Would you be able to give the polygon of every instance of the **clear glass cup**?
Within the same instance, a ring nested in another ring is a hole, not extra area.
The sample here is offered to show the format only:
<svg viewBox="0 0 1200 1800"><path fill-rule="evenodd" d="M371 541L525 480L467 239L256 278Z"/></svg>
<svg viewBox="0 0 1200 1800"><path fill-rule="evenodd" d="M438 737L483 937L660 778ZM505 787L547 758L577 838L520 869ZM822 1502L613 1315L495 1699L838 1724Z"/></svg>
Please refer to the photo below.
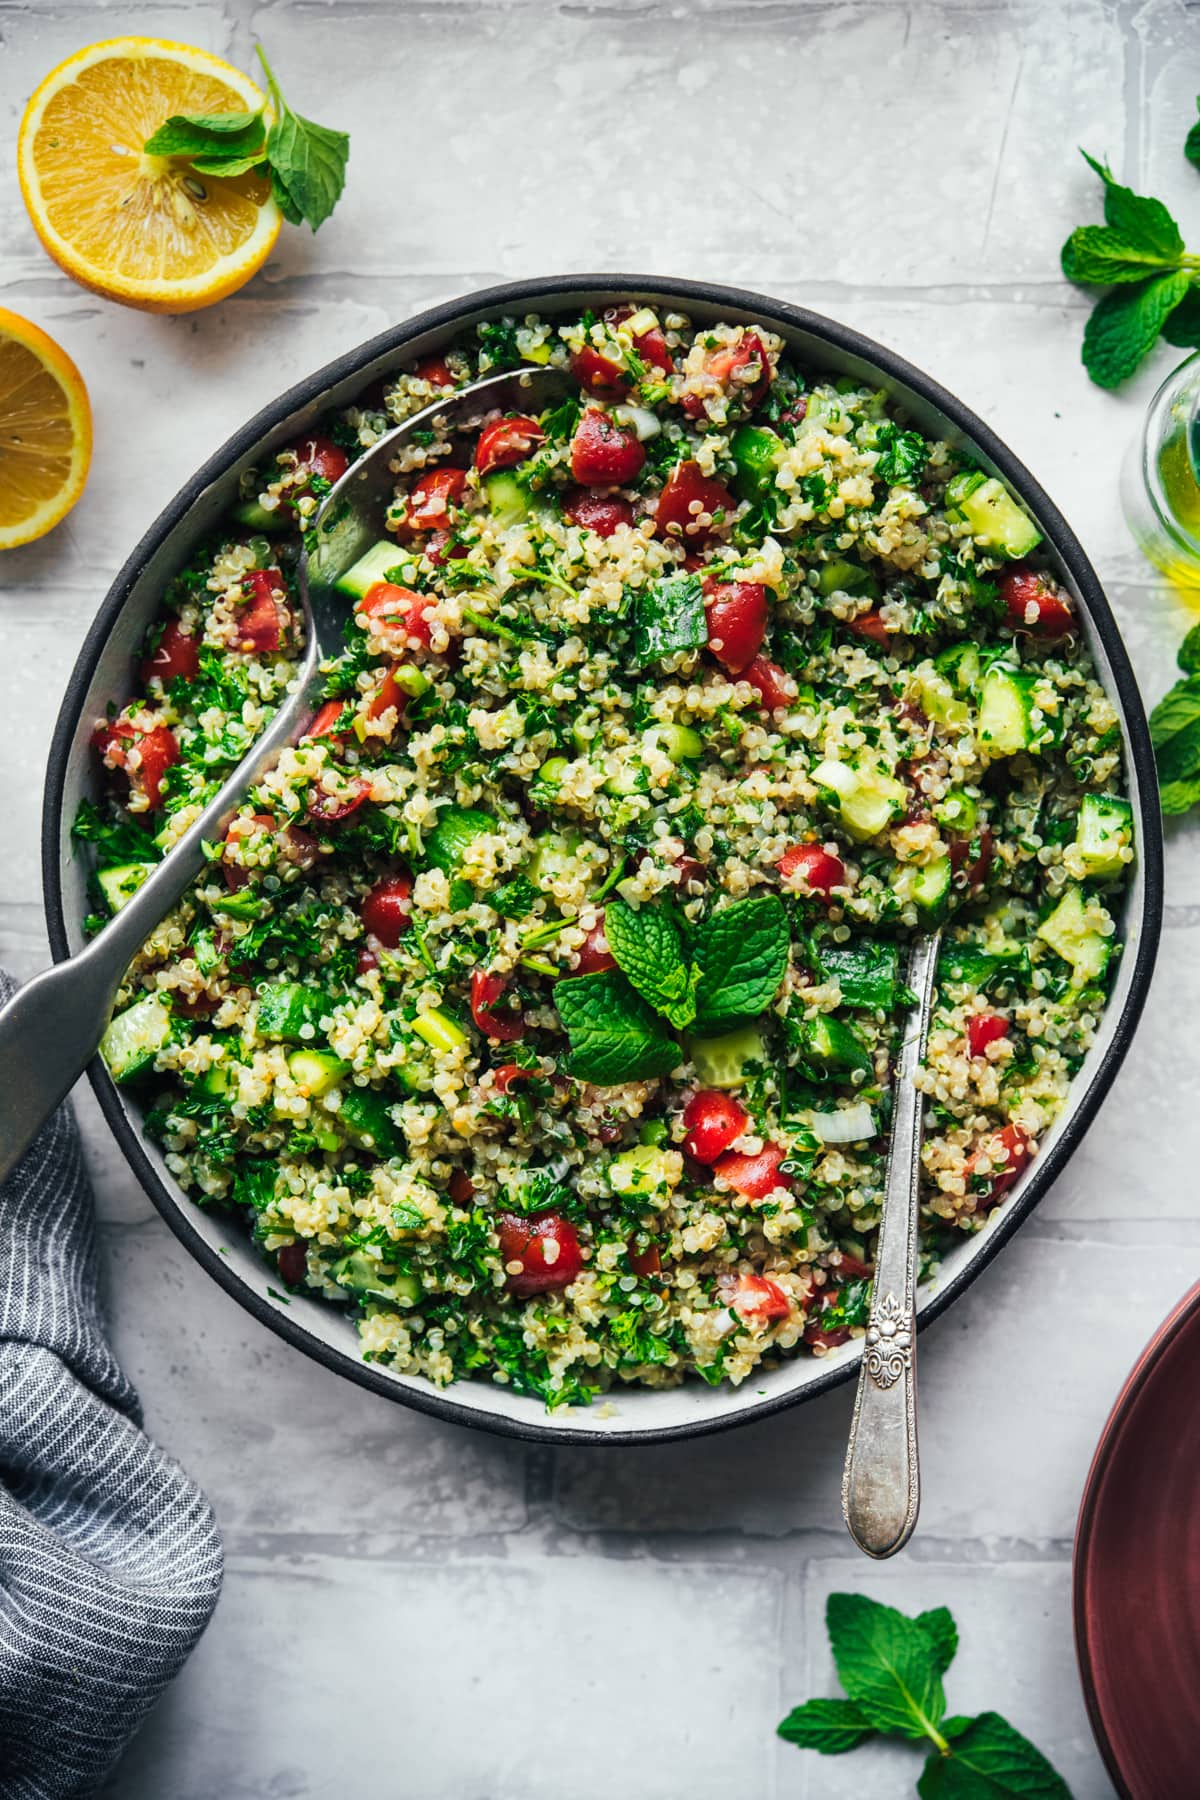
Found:
<svg viewBox="0 0 1200 1800"><path fill-rule="evenodd" d="M1128 451L1122 471L1121 489L1123 509L1130 529L1142 552L1177 585L1200 590L1200 352L1195 352L1179 365L1159 388L1152 401L1142 429Z"/></svg>

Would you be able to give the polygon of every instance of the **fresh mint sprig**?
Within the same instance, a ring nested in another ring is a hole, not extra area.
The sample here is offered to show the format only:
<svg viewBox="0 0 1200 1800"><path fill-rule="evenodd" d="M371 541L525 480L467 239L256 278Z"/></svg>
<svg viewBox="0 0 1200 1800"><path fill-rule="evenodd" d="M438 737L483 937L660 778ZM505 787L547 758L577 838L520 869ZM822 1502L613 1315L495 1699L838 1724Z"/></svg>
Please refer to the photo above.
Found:
<svg viewBox="0 0 1200 1800"><path fill-rule="evenodd" d="M308 121L288 107L263 48L256 47L266 77L273 116L268 124L265 112L238 111L220 114L174 114L144 144L147 154L184 159L197 175L228 178L259 170L269 178L274 199L285 219L292 224L308 223L314 232L330 216L343 190L349 150L349 135Z"/></svg>
<svg viewBox="0 0 1200 1800"><path fill-rule="evenodd" d="M1167 815L1183 814L1200 802L1200 629L1200 625L1191 628L1177 652L1177 662L1184 674L1158 703L1150 714L1149 727L1159 772L1161 809Z"/></svg>
<svg viewBox="0 0 1200 1800"><path fill-rule="evenodd" d="M997 1712L947 1717L943 1678L957 1652L958 1634L953 1618L944 1606L913 1617L861 1595L834 1593L827 1599L826 1622L837 1672L847 1699L813 1699L793 1709L777 1728L780 1736L794 1745L828 1754L845 1754L879 1734L932 1745L916 1786L922 1800L1070 1800L1069 1789L1044 1756Z"/></svg>

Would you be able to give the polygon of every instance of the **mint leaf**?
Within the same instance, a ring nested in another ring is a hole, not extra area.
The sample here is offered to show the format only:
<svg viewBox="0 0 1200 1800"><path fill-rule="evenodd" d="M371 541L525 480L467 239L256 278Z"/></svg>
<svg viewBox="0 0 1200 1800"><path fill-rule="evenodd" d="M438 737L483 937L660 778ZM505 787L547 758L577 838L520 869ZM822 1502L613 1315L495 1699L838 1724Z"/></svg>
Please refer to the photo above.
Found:
<svg viewBox="0 0 1200 1800"><path fill-rule="evenodd" d="M1162 327L1162 336L1175 347L1200 347L1200 292L1194 284L1168 316Z"/></svg>
<svg viewBox="0 0 1200 1800"><path fill-rule="evenodd" d="M1191 628L1184 638L1177 653L1177 661L1180 668L1188 675L1200 672L1200 623Z"/></svg>
<svg viewBox="0 0 1200 1800"><path fill-rule="evenodd" d="M704 1032L760 1015L775 998L787 967L790 939L786 914L778 894L747 897L722 907L709 916L697 934L695 954L700 973L696 994L697 1023Z"/></svg>
<svg viewBox="0 0 1200 1800"><path fill-rule="evenodd" d="M1197 120L1190 129L1185 140L1184 154L1188 160L1200 168L1200 120ZM1197 100L1198 111L1200 109L1200 96Z"/></svg>
<svg viewBox="0 0 1200 1800"><path fill-rule="evenodd" d="M840 1754L853 1749L875 1735L874 1728L855 1704L846 1700L817 1698L793 1709L777 1728L777 1735L798 1747L812 1749L825 1754Z"/></svg>
<svg viewBox="0 0 1200 1800"><path fill-rule="evenodd" d="M1104 211L1106 224L1128 241L1139 244L1145 252L1154 253L1165 263L1176 263L1184 252L1184 243L1177 224L1164 204L1153 197L1141 196L1117 182L1108 168L1083 151L1084 158L1105 184Z"/></svg>
<svg viewBox="0 0 1200 1800"><path fill-rule="evenodd" d="M558 980L553 993L559 1016L570 1039L571 1053L566 1072L577 1078L603 1087L665 1075L682 1060L680 1049L659 1018L619 971L608 971Z"/></svg>
<svg viewBox="0 0 1200 1800"><path fill-rule="evenodd" d="M605 932L612 954L634 988L677 1029L685 1029L695 1018L696 973L689 969L680 932L668 910L660 905L645 904L636 910L618 898L610 902L605 911Z"/></svg>
<svg viewBox="0 0 1200 1800"><path fill-rule="evenodd" d="M952 1662L958 1647L958 1634L954 1619L947 1608L941 1607L917 1614L915 1622L925 1633L931 1644L939 1672L944 1675ZM946 1736L946 1729L943 1725L942 1730Z"/></svg>
<svg viewBox="0 0 1200 1800"><path fill-rule="evenodd" d="M238 158L198 156L192 158L190 166L197 174L230 179L260 168L265 169L264 152L260 149L257 153Z"/></svg>
<svg viewBox="0 0 1200 1800"><path fill-rule="evenodd" d="M1104 388L1115 388L1133 373L1153 347L1167 317L1189 289L1191 276L1182 270L1111 291L1100 300L1088 320L1083 339L1082 359L1093 381Z"/></svg>
<svg viewBox="0 0 1200 1800"><path fill-rule="evenodd" d="M314 233L332 212L343 190L349 150L349 135L314 123L291 111L286 103L261 45L256 48L266 77L276 117L267 134L266 153L271 167L273 192L285 218L294 223L306 220Z"/></svg>
<svg viewBox="0 0 1200 1800"><path fill-rule="evenodd" d="M1190 811L1200 800L1200 775L1160 783L1159 793L1161 810L1165 815L1178 816Z"/></svg>
<svg viewBox="0 0 1200 1800"><path fill-rule="evenodd" d="M1151 738L1161 779L1165 782L1177 781L1200 775L1200 675L1190 675L1174 685L1152 710L1149 721Z"/></svg>
<svg viewBox="0 0 1200 1800"><path fill-rule="evenodd" d="M633 652L637 668L644 668L680 651L702 647L708 642L707 623L700 577L694 572L659 580L635 593L633 605Z"/></svg>
<svg viewBox="0 0 1200 1800"><path fill-rule="evenodd" d="M828 1597L826 1621L838 1676L846 1692L876 1729L914 1739L932 1736L945 1712L945 1698L936 1655L927 1633L913 1618L861 1595L834 1593Z"/></svg>
<svg viewBox="0 0 1200 1800"><path fill-rule="evenodd" d="M1177 266L1178 258L1165 258L1156 250L1107 226L1084 226L1076 229L1064 244L1061 256L1063 272L1071 282L1104 285L1134 282L1144 279L1153 271Z"/></svg>
<svg viewBox="0 0 1200 1800"><path fill-rule="evenodd" d="M256 161L261 161L264 153L265 129L262 112L241 111L213 114L173 114L146 141L143 147L146 153L161 156L179 156L194 162L195 157L202 156L213 160L240 159L257 152Z"/></svg>
<svg viewBox="0 0 1200 1800"><path fill-rule="evenodd" d="M1042 1753L999 1715L989 1711L978 1716L955 1740L949 1754L931 1753L917 1785L921 1800L1007 1800L1013 1796L1026 1800L1071 1800L1069 1789Z"/></svg>

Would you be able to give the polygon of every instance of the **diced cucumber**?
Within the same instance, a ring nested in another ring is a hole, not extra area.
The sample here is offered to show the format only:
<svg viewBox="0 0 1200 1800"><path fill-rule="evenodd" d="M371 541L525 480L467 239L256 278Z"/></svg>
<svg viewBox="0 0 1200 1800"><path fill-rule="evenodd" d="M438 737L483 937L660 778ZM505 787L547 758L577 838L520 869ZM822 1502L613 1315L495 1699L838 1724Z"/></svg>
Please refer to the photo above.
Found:
<svg viewBox="0 0 1200 1800"><path fill-rule="evenodd" d="M419 1277L409 1270L388 1271L363 1250L357 1250L340 1259L330 1267L330 1275L337 1284L356 1294L412 1305L419 1301L423 1290Z"/></svg>
<svg viewBox="0 0 1200 1800"><path fill-rule="evenodd" d="M257 498L243 500L233 508L233 519L251 531L271 532L290 529L294 522L291 513L283 506L270 510L263 507Z"/></svg>
<svg viewBox="0 0 1200 1800"><path fill-rule="evenodd" d="M645 1120L639 1129L639 1142L643 1145L662 1145L666 1143L669 1135L667 1121L661 1118Z"/></svg>
<svg viewBox="0 0 1200 1800"><path fill-rule="evenodd" d="M696 759L702 756L704 749L704 741L700 733L691 727L679 725L663 725L651 728L643 734L643 743L647 749L659 748L674 762Z"/></svg>
<svg viewBox="0 0 1200 1800"><path fill-rule="evenodd" d="M736 469L733 484L736 495L754 505L760 504L774 492L775 479L785 448L782 440L776 432L767 428L742 425L733 432L729 447Z"/></svg>
<svg viewBox="0 0 1200 1800"><path fill-rule="evenodd" d="M1068 887L1055 908L1039 926L1037 936L1072 967L1075 987L1079 988L1102 978L1110 959L1113 941L1098 928L1102 922L1111 922L1105 908L1095 899L1089 900L1078 885Z"/></svg>
<svg viewBox="0 0 1200 1800"><path fill-rule="evenodd" d="M328 1051L301 1049L290 1054L287 1059L289 1071L297 1085L313 1098L326 1094L350 1073L351 1065Z"/></svg>
<svg viewBox="0 0 1200 1800"><path fill-rule="evenodd" d="M163 1003L156 995L146 995L112 1019L101 1041L100 1051L114 1080L120 1084L130 1081L152 1064L156 1056L172 1036L172 1017Z"/></svg>
<svg viewBox="0 0 1200 1800"><path fill-rule="evenodd" d="M1042 540L1042 533L998 478L987 477L977 470L955 476L947 486L945 500L947 510L958 514L967 524L976 542L991 553L1009 559L1027 556Z"/></svg>
<svg viewBox="0 0 1200 1800"><path fill-rule="evenodd" d="M369 1089L352 1087L344 1095L337 1116L347 1136L351 1141L385 1159L400 1154L403 1148L403 1139L391 1117L391 1103L381 1094Z"/></svg>
<svg viewBox="0 0 1200 1800"><path fill-rule="evenodd" d="M569 759L561 755L556 755L543 762L529 786L529 794L535 805L544 806L553 804L556 798L564 777L570 765Z"/></svg>
<svg viewBox="0 0 1200 1800"><path fill-rule="evenodd" d="M934 808L934 817L938 823L956 835L967 835L974 830L978 820L978 807L976 801L962 789L951 789Z"/></svg>
<svg viewBox="0 0 1200 1800"><path fill-rule="evenodd" d="M957 644L942 651L934 659L935 669L950 680L958 693L970 693L978 683L981 671L981 659L977 647L971 644Z"/></svg>
<svg viewBox="0 0 1200 1800"><path fill-rule="evenodd" d="M958 697L950 679L930 664L924 662L913 673L911 684L912 697L929 719L958 730L965 729L971 721L971 712L965 701Z"/></svg>
<svg viewBox="0 0 1200 1800"><path fill-rule="evenodd" d="M820 595L827 597L837 592L874 599L878 599L880 594L879 584L875 576L864 567L845 559L835 559L820 565L817 578L817 590Z"/></svg>
<svg viewBox="0 0 1200 1800"><path fill-rule="evenodd" d="M578 854L582 840L578 831L547 832L537 839L537 848L526 869L527 878L544 892L556 882L575 879L579 872L580 859Z"/></svg>
<svg viewBox="0 0 1200 1800"><path fill-rule="evenodd" d="M834 947L821 946L818 952L821 973L825 980L838 983L843 1007L892 1010L896 1007L900 978L899 948L893 943L874 943L864 941L858 944Z"/></svg>
<svg viewBox="0 0 1200 1800"><path fill-rule="evenodd" d="M663 1193L668 1185L664 1152L654 1145L643 1143L624 1151L613 1157L608 1166L607 1174L609 1183L614 1193L631 1198Z"/></svg>
<svg viewBox="0 0 1200 1800"><path fill-rule="evenodd" d="M373 586L388 579L389 572L397 568L403 559L403 551L395 541L388 539L376 543L343 574L335 584L336 591L354 599L362 599Z"/></svg>
<svg viewBox="0 0 1200 1800"><path fill-rule="evenodd" d="M438 1055L451 1055L469 1043L468 1034L449 1014L439 1008L431 1008L412 1019L412 1031Z"/></svg>
<svg viewBox="0 0 1200 1800"><path fill-rule="evenodd" d="M198 1080L195 1085L197 1091L207 1098L218 1098L228 1093L233 1083L228 1066L224 1063L213 1063Z"/></svg>
<svg viewBox="0 0 1200 1800"><path fill-rule="evenodd" d="M604 783L604 792L615 797L627 797L634 794L645 793L649 791L649 777L634 746L623 746L612 751L605 759L610 769L610 773Z"/></svg>
<svg viewBox="0 0 1200 1800"><path fill-rule="evenodd" d="M97 883L111 912L115 914L137 891L157 865L146 862L131 862L99 871L96 877Z"/></svg>
<svg viewBox="0 0 1200 1800"><path fill-rule="evenodd" d="M320 990L292 982L268 984L258 991L257 1029L260 1036L272 1040L299 1043L314 1035L323 1016L330 1010L331 1002Z"/></svg>
<svg viewBox="0 0 1200 1800"><path fill-rule="evenodd" d="M903 810L909 797L904 786L877 766L863 759L851 764L830 759L822 762L813 772L813 780L832 795L832 810L836 811L850 836L859 841L865 841L880 834Z"/></svg>
<svg viewBox="0 0 1200 1800"><path fill-rule="evenodd" d="M1120 875L1127 865L1127 860L1122 853L1132 845L1133 837L1132 807L1129 801L1115 796L1087 794L1083 797L1080 808L1075 841L1080 863L1088 876L1101 880Z"/></svg>
<svg viewBox="0 0 1200 1800"><path fill-rule="evenodd" d="M940 911L948 899L952 878L952 866L948 856L943 855L924 865L900 864L892 875L892 887L903 901L911 901L921 912L932 915Z"/></svg>
<svg viewBox="0 0 1200 1800"><path fill-rule="evenodd" d="M759 1026L751 1024L716 1037L688 1040L686 1048L701 1086L734 1090L744 1084L747 1064L763 1060L765 1051L764 1040Z"/></svg>
<svg viewBox="0 0 1200 1800"><path fill-rule="evenodd" d="M489 512L494 523L502 529L524 522L532 512L532 497L528 486L509 470L498 470L484 478L483 489Z"/></svg>
<svg viewBox="0 0 1200 1800"><path fill-rule="evenodd" d="M475 839L497 829L497 820L492 814L478 809L449 806L439 814L437 824L426 840L424 855L427 866L439 869L451 876L458 874L464 862L468 848Z"/></svg>
<svg viewBox="0 0 1200 1800"><path fill-rule="evenodd" d="M858 1036L849 1025L827 1013L805 1022L802 1028L802 1039L805 1061L823 1074L850 1074L856 1071L870 1073L873 1067L871 1058Z"/></svg>
<svg viewBox="0 0 1200 1800"><path fill-rule="evenodd" d="M1061 733L1060 717L1041 714L1035 719L1037 690L1041 678L1035 674L1020 673L997 663L984 674L980 686L978 733L980 742L996 756L1008 756L1024 751L1034 754L1057 741Z"/></svg>

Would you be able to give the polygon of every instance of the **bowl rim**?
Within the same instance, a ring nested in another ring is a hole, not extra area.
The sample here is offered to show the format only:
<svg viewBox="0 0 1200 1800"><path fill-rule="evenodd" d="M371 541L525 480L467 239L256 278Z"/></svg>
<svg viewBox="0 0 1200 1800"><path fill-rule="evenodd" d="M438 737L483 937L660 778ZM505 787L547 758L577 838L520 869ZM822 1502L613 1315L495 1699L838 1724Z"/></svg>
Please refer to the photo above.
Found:
<svg viewBox="0 0 1200 1800"><path fill-rule="evenodd" d="M62 806L78 722L102 651L145 563L189 513L205 489L296 411L317 405L330 390L420 336L461 326L469 316L542 306L554 311L573 295L660 296L758 316L819 339L835 352L862 359L936 409L980 451L1032 507L1047 538L1075 585L1108 661L1137 783L1142 909L1126 999L1089 1081L1051 1145L1034 1160L1021 1190L969 1260L919 1310L918 1329L935 1320L972 1283L1034 1209L1081 1142L1126 1057L1148 992L1160 936L1163 904L1163 842L1156 769L1146 717L1127 652L1097 575L1074 532L1039 483L997 434L955 395L891 349L823 314L740 287L676 277L614 272L533 277L478 289L423 310L328 362L262 407L203 463L156 518L119 569L88 630L66 686L50 748L43 796L42 857L44 903L51 953L56 963L70 955L61 876ZM160 1214L188 1251L251 1315L293 1346L369 1390L442 1419L534 1442L598 1445L663 1443L741 1427L827 1392L857 1374L860 1356L847 1356L795 1389L763 1398L725 1414L705 1414L672 1425L598 1430L582 1424L542 1423L456 1402L453 1388L408 1385L316 1336L252 1289L205 1239L160 1179L99 1055L86 1071L101 1109L122 1151Z"/></svg>

